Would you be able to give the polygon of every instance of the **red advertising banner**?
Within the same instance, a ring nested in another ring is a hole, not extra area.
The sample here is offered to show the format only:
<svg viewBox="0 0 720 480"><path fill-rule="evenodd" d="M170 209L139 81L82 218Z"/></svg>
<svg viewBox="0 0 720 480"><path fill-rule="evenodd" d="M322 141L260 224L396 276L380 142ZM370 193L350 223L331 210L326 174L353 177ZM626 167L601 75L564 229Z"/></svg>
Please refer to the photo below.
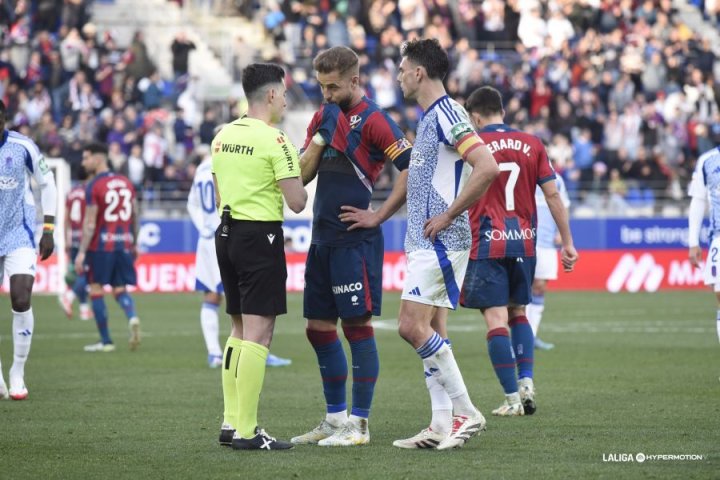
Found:
<svg viewBox="0 0 720 480"><path fill-rule="evenodd" d="M653 292L658 290L698 288L703 286L702 270L691 267L685 250L581 251L581 258L574 272L567 274L560 272L558 280L551 282L551 290L588 290L616 292L621 291L644 291ZM193 291L195 286L194 271L194 253L155 253L141 255L137 264L138 281L137 290L144 292L180 292ZM386 252L383 268L383 289L387 291L399 291L404 287L405 273L405 255L400 252ZM57 292L63 279L56 263L56 255L47 261L38 263L34 292ZM292 253L287 255L288 272L287 287L288 292L299 292L304 288L305 253ZM8 280L5 276L3 290L7 291Z"/></svg>

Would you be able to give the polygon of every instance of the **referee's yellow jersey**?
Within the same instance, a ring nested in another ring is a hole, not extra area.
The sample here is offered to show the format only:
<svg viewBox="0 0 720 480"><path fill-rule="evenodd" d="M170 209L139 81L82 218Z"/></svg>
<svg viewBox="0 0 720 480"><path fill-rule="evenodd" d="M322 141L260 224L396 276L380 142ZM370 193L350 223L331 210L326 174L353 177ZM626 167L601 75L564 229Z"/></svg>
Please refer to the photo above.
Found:
<svg viewBox="0 0 720 480"><path fill-rule="evenodd" d="M226 205L231 206L231 217L236 220L267 221L283 221L283 197L277 181L300 176L298 153L294 146L283 132L258 119L243 117L225 125L212 141L212 171L216 178L221 200L220 211Z"/></svg>

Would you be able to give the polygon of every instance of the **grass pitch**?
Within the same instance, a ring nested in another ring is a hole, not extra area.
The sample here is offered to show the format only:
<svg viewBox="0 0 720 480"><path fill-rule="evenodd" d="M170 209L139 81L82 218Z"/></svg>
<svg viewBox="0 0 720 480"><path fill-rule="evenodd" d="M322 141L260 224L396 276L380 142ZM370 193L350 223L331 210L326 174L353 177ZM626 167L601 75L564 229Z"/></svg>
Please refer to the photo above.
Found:
<svg viewBox="0 0 720 480"><path fill-rule="evenodd" d="M454 351L472 397L488 419L488 430L457 451L404 451L391 446L393 440L415 434L429 423L429 401L418 356L398 336L394 327L400 299L397 294L385 294L382 318L375 324L382 365L370 423L372 441L367 447L337 449L301 446L286 452L237 452L216 444L222 412L220 371L208 369L198 316L201 299L198 295L135 295L145 337L138 352L127 351L125 318L109 296L110 324L118 350L111 354L88 354L81 347L98 339L93 322L66 321L54 297L35 297L35 336L25 374L31 397L23 402L0 401L0 479L92 479L98 478L196 479L299 479L600 478L718 478L720 471L720 347L715 331L715 306L710 290L648 294L549 293L540 337L557 345L553 351L536 353L537 414L527 417L500 419L489 415L504 397L487 358L484 324L478 312L461 309L451 315L449 324ZM279 318L272 352L293 359L292 366L267 371L259 415L260 423L272 435L286 440L315 426L324 415L322 391L314 354L305 337L300 295L289 296L290 314ZM0 355L6 380L12 354L9 299L0 297ZM651 455L697 455L702 460L655 458ZM650 456L643 463L636 460L638 452Z"/></svg>

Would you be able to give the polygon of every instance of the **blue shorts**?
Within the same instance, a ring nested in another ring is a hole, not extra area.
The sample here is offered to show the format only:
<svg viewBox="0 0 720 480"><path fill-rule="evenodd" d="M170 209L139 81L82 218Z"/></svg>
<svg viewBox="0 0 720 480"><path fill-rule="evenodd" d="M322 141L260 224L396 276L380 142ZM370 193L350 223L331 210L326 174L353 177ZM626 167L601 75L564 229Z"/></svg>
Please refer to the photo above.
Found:
<svg viewBox="0 0 720 480"><path fill-rule="evenodd" d="M116 287L128 285L136 285L137 279L134 261L131 254L126 251L117 251L113 252L87 252L86 261L88 268L88 282Z"/></svg>
<svg viewBox="0 0 720 480"><path fill-rule="evenodd" d="M326 320L339 318L346 319L365 316L369 313L376 316L381 314L382 290L382 272L384 249L383 235L376 235L355 246L333 246L311 245L307 257L305 275L304 304L304 317L308 319Z"/></svg>
<svg viewBox="0 0 720 480"><path fill-rule="evenodd" d="M510 258L470 260L465 277L461 294L460 303L463 307L481 309L492 307L515 305L528 305L531 300L531 290L536 261L535 257L510 257Z"/></svg>

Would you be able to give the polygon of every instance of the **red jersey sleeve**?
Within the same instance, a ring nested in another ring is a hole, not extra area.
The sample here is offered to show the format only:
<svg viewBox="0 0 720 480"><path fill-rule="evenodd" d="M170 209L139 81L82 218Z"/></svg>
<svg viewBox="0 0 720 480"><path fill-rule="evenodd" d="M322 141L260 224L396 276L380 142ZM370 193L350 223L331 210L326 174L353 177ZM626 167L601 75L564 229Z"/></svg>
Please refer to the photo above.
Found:
<svg viewBox="0 0 720 480"><path fill-rule="evenodd" d="M303 144L303 150L307 149L320 123L322 110L318 110L313 116L307 128L306 138Z"/></svg>

